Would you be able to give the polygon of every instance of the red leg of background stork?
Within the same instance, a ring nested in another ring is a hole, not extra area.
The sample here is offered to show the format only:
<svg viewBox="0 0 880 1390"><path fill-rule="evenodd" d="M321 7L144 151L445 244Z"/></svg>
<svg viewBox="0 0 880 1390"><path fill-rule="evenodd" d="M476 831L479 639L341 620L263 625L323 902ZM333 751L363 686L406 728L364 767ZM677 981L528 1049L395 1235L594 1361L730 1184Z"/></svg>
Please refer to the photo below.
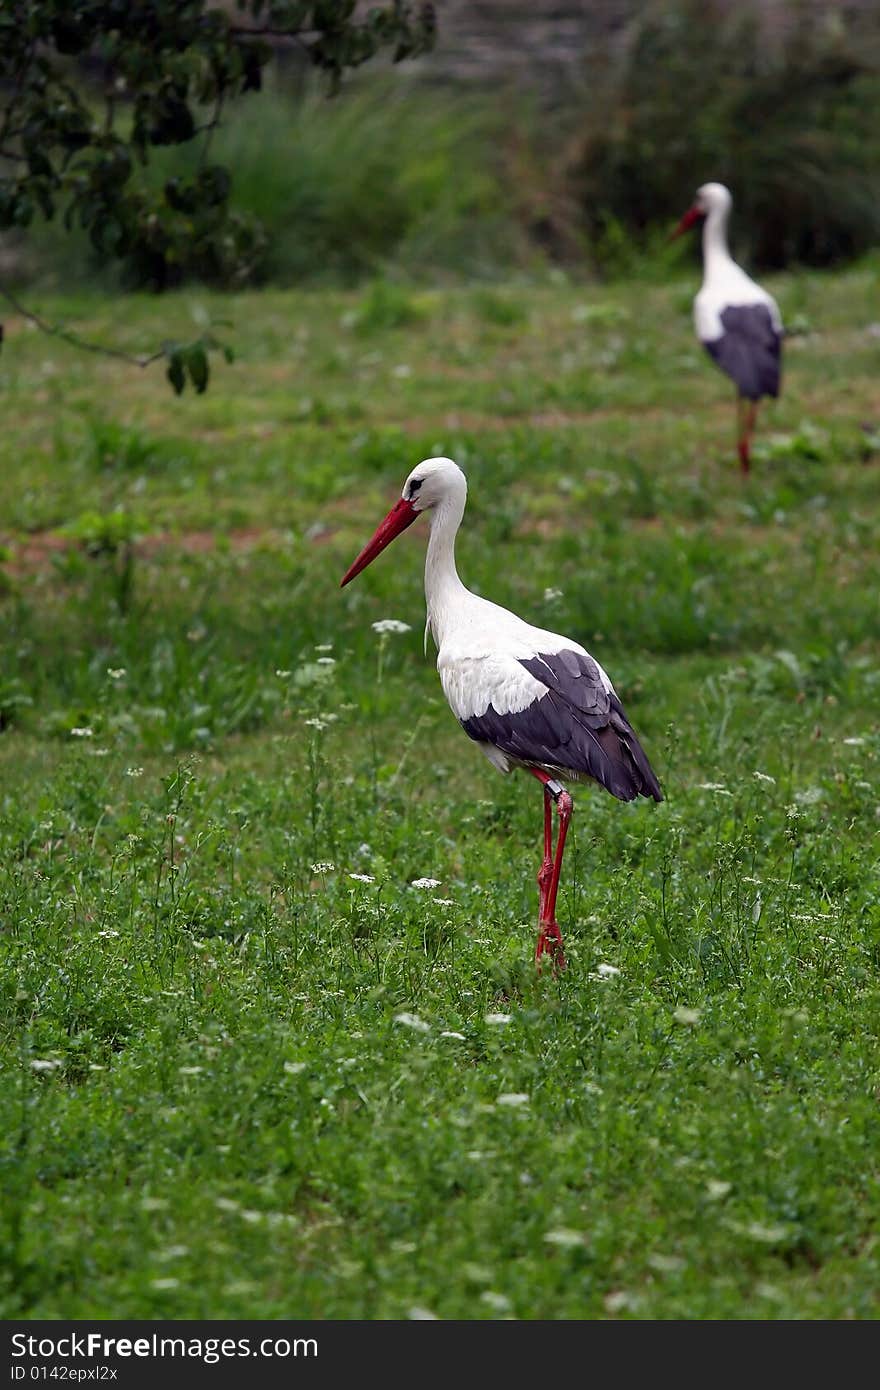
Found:
<svg viewBox="0 0 880 1390"><path fill-rule="evenodd" d="M738 397L738 451L741 470L744 475L748 474L750 470L751 450L751 437L754 432L757 412L757 402L748 400L743 397Z"/></svg>
<svg viewBox="0 0 880 1390"><path fill-rule="evenodd" d="M572 811L572 799L557 781L541 770L531 767L530 771L543 783L545 815L544 857L538 877L540 907L538 939L534 958L539 966L544 953L550 956L554 972L564 969L566 964L561 933L555 918L556 904L566 837ZM559 824L555 854L552 853L552 819L551 800L556 801L559 818Z"/></svg>

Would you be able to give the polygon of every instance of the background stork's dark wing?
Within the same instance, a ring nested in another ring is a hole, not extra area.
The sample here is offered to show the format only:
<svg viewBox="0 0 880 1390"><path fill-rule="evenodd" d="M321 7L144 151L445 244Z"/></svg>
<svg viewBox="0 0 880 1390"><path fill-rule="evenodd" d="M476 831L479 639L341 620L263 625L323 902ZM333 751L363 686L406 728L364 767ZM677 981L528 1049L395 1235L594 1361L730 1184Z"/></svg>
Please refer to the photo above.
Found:
<svg viewBox="0 0 880 1390"><path fill-rule="evenodd" d="M541 654L519 662L533 677L547 688L547 694L517 712L499 712L490 704L485 713L460 721L467 734L476 741L490 743L517 760L590 776L621 800L629 801L641 794L662 801L660 786L615 694L607 691L594 660L568 648L554 654Z"/></svg>
<svg viewBox="0 0 880 1390"><path fill-rule="evenodd" d="M741 395L751 400L757 400L763 396L778 397L780 388L781 352L782 337L774 325L769 308L764 304L725 307L720 317L724 331L721 337L713 340L703 340L703 346L716 362L736 384Z"/></svg>

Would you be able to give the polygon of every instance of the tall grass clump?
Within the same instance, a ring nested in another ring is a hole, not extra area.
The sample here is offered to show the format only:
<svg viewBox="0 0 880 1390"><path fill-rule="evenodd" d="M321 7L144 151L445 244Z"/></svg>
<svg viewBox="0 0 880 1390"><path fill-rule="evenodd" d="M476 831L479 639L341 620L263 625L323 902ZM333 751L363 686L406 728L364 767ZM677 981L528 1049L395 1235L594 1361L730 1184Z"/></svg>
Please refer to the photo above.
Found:
<svg viewBox="0 0 880 1390"><path fill-rule="evenodd" d="M260 219L269 240L260 271L264 277L280 283L350 281L378 272L391 262L409 272L478 272L521 259L524 251L492 150L498 118L488 107L454 90L438 91L385 82L368 84L335 100L312 94L295 103L278 94L241 108L217 141L216 156L232 168L236 205Z"/></svg>
<svg viewBox="0 0 880 1390"><path fill-rule="evenodd" d="M616 63L594 63L587 86L587 103L569 152L568 175L583 207L599 264L612 270L631 237L642 245L687 207L698 184L717 179L731 186L736 200L734 237L738 250L759 266L778 267L795 262L826 266L864 252L880 240L880 44L867 19L793 5L770 16L754 4L729 5L720 0L667 0L647 6Z"/></svg>

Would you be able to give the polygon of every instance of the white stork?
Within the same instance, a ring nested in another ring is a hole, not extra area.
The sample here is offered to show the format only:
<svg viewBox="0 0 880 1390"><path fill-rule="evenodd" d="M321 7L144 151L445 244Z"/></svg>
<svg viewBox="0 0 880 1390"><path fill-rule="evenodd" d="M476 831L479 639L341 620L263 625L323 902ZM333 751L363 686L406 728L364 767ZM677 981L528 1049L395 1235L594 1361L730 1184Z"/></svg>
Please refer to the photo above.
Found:
<svg viewBox="0 0 880 1390"><path fill-rule="evenodd" d="M531 626L511 612L472 593L460 582L453 548L466 504L467 484L463 471L449 458L437 457L421 461L406 478L402 495L342 578L341 585L346 585L425 510L431 525L425 568L426 617L438 650L437 665L444 694L463 728L502 773L521 766L544 784L544 854L538 878L540 907L536 962L547 952L555 969L565 968L562 939L555 917L558 885L573 800L556 778L597 781L620 800L629 801L640 795L662 801L660 786L605 671L580 645L566 637ZM555 853L552 845L552 801L557 805L559 824Z"/></svg>
<svg viewBox="0 0 880 1390"><path fill-rule="evenodd" d="M784 331L779 308L772 296L750 278L732 258L728 249L726 227L732 204L731 194L723 184L711 182L698 188L693 206L686 212L672 235L677 237L703 218L703 284L694 301L694 321L698 340L737 386L738 450L742 473L749 473L750 449L759 400L764 396L778 397L780 388L781 348Z"/></svg>

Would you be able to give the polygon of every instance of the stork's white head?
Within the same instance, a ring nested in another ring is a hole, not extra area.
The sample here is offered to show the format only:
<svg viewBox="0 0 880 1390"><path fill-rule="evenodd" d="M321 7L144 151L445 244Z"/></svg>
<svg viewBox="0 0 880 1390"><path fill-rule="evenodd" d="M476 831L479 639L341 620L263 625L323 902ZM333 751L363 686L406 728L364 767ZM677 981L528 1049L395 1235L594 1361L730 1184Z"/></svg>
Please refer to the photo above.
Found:
<svg viewBox="0 0 880 1390"><path fill-rule="evenodd" d="M450 497L466 497L467 485L465 475L453 460L442 456L425 459L414 468L407 478L402 491L402 498L410 503L417 512L429 510Z"/></svg>
<svg viewBox="0 0 880 1390"><path fill-rule="evenodd" d="M410 473L405 482L400 499L391 510L342 578L341 587L345 585L371 563L391 541L416 520L421 512L430 510L447 501L458 504L463 512L467 491L467 485L464 473L452 460L444 457L434 457L422 461Z"/></svg>
<svg viewBox="0 0 880 1390"><path fill-rule="evenodd" d="M717 209L726 214L730 211L732 204L732 197L727 187L719 182L710 182L701 186L696 193L694 204L705 216Z"/></svg>
<svg viewBox="0 0 880 1390"><path fill-rule="evenodd" d="M725 221L732 206L732 197L726 186L717 182L709 182L697 189L693 205L684 215L671 235L671 240L682 234L703 218L714 215Z"/></svg>

